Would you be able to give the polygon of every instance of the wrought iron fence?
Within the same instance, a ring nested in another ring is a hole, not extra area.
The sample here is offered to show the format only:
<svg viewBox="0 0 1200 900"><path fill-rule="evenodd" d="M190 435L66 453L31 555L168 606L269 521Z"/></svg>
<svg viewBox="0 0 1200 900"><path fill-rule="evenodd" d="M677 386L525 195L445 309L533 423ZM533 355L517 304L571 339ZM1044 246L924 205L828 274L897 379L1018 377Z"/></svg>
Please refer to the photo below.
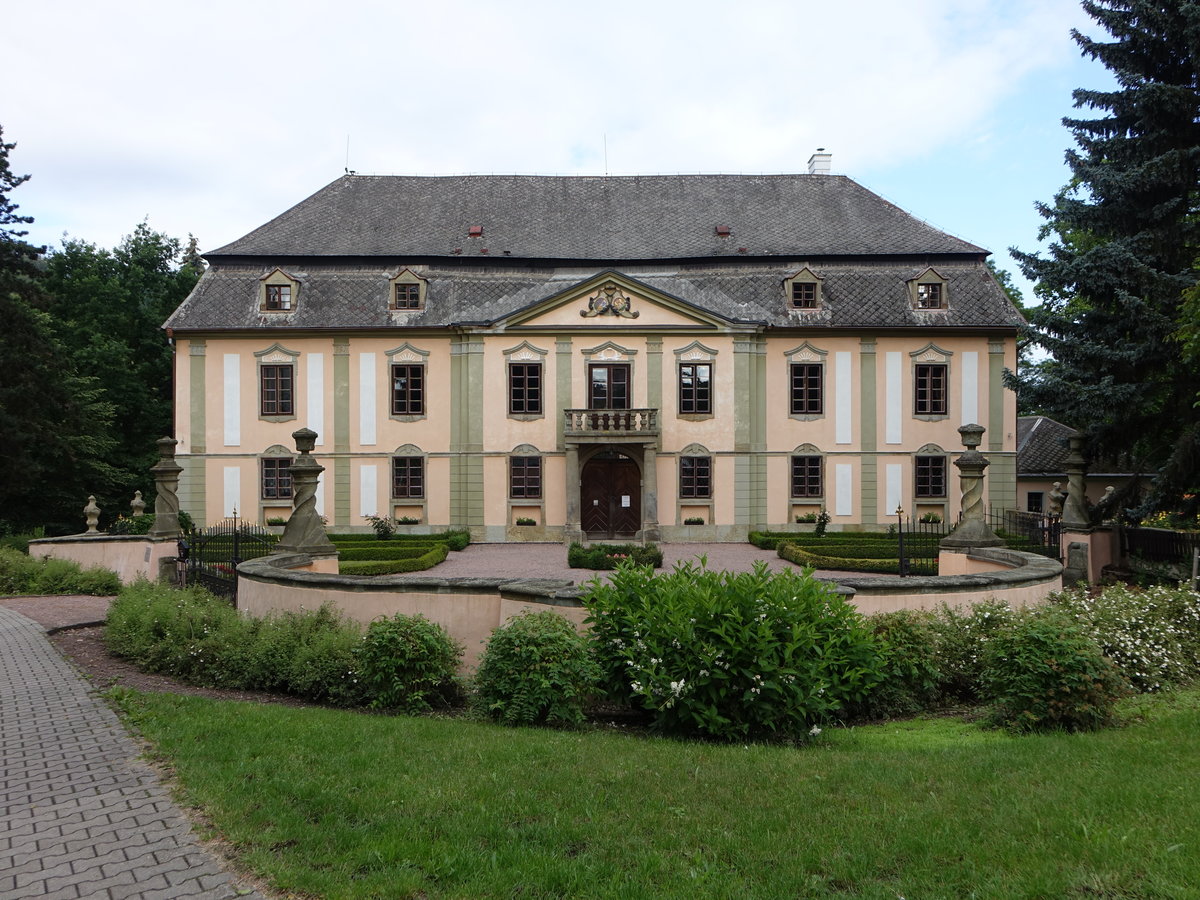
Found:
<svg viewBox="0 0 1200 900"><path fill-rule="evenodd" d="M1061 561L1061 517L1020 510L989 508L985 514L987 524L998 536L1004 539L1008 548L1040 554Z"/></svg>
<svg viewBox="0 0 1200 900"><path fill-rule="evenodd" d="M900 575L936 575L938 571L939 543L952 530L946 523L921 521L910 518L899 523L898 538L898 548L900 563Z"/></svg>
<svg viewBox="0 0 1200 900"><path fill-rule="evenodd" d="M271 554L278 537L264 527L235 518L221 521L207 528L195 530L188 537L187 580L189 584L198 584L221 596L228 597L236 606L237 588L237 565L246 560Z"/></svg>

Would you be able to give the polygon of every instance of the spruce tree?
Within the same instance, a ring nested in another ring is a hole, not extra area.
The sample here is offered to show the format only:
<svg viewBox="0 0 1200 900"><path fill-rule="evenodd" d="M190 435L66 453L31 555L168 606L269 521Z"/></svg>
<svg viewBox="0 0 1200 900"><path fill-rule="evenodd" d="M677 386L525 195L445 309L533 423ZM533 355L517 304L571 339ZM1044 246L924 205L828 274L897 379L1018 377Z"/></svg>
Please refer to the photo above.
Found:
<svg viewBox="0 0 1200 900"><path fill-rule="evenodd" d="M1077 146L1066 154L1073 179L1040 211L1047 221L1040 236L1054 238L1046 255L1014 252L1042 304L1027 311L1033 338L1052 357L1015 378L1025 408L1037 409L1087 433L1093 458L1123 461L1131 470L1154 475L1154 487L1143 508L1175 508L1199 486L1200 415L1194 405L1200 388L1200 370L1183 362L1178 335L1183 309L1183 292L1197 280L1192 266L1200 246L1200 220L1197 216L1200 157L1200 3L1133 0L1084 0L1083 7L1112 37L1107 42L1072 32L1083 54L1101 62L1116 78L1113 90L1076 90L1073 95L1077 109L1097 111L1096 118L1064 118Z"/></svg>

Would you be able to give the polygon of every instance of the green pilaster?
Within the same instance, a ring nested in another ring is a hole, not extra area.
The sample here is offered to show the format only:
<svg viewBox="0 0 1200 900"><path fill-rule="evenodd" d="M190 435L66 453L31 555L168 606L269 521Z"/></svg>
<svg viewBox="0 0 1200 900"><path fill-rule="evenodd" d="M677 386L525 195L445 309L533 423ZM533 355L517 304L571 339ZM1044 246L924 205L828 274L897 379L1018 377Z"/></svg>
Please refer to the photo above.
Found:
<svg viewBox="0 0 1200 900"><path fill-rule="evenodd" d="M989 453L990 464L986 472L988 503L991 507L998 509L1017 509L1016 456L1012 453Z"/></svg>
<svg viewBox="0 0 1200 900"><path fill-rule="evenodd" d="M737 402L734 412L735 488L735 524L750 527L765 525L767 515L766 450L766 350L763 338L758 335L737 336L734 341L734 392Z"/></svg>
<svg viewBox="0 0 1200 900"><path fill-rule="evenodd" d="M333 446L335 454L333 477L333 498L326 498L326 503L333 500L334 522L338 525L351 525L351 474L350 445L350 355L349 338L335 338L333 344L333 396L334 400L333 423Z"/></svg>
<svg viewBox="0 0 1200 900"><path fill-rule="evenodd" d="M645 406L654 409L661 409L663 393L662 349L663 343L661 338L649 337L647 341L647 396Z"/></svg>
<svg viewBox="0 0 1200 900"><path fill-rule="evenodd" d="M451 339L451 407L452 411L450 449L453 455L451 459L450 512L452 524L457 527L482 528L484 524L483 455L483 341L481 335L463 334Z"/></svg>
<svg viewBox="0 0 1200 900"><path fill-rule="evenodd" d="M207 523L206 466L204 455L206 451L206 341L193 339L189 344L189 418L188 427L191 436L188 455L180 455L177 460L184 470L180 473L179 494L181 509L192 515L197 525Z"/></svg>
<svg viewBox="0 0 1200 900"><path fill-rule="evenodd" d="M189 429L191 433L190 452L196 454L206 453L206 342L202 340L193 340L189 346L189 394L190 414Z"/></svg>
<svg viewBox="0 0 1200 900"><path fill-rule="evenodd" d="M860 458L860 518L863 524L877 524L879 488L878 475L878 461L874 453L878 450L877 437L878 413L877 396L876 344L874 338L865 338L860 341L860 437L862 454Z"/></svg>
<svg viewBox="0 0 1200 900"><path fill-rule="evenodd" d="M555 340L556 352L556 369L555 374L556 396L555 404L557 448L561 451L565 448L564 435L564 419L563 410L572 407L572 339L568 336L560 336Z"/></svg>
<svg viewBox="0 0 1200 900"><path fill-rule="evenodd" d="M999 341L989 341L989 379L988 392L989 402L987 434L989 452L1003 450L1005 433L1005 389L1003 381L1004 359L1004 343Z"/></svg>

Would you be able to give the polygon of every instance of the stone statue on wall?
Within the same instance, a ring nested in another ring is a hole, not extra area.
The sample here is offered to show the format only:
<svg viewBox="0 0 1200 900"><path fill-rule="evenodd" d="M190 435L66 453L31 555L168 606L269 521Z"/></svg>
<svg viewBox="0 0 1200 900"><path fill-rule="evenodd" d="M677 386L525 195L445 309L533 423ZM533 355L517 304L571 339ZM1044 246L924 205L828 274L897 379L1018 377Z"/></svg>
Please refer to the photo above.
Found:
<svg viewBox="0 0 1200 900"><path fill-rule="evenodd" d="M1047 512L1050 517L1062 517L1063 505L1067 496L1065 492L1061 490L1061 482L1054 482L1048 497L1048 505Z"/></svg>
<svg viewBox="0 0 1200 900"><path fill-rule="evenodd" d="M336 548L329 539L316 508L316 494L319 478L324 469L311 455L317 436L316 432L303 427L292 434L300 455L289 468L293 483L293 511L286 524L284 532L277 546L278 551L296 552L321 556L337 554Z"/></svg>
<svg viewBox="0 0 1200 900"><path fill-rule="evenodd" d="M94 495L89 495L87 504L83 509L86 518L87 528L86 534L92 535L99 534L98 527L98 523L101 510L96 503L96 499Z"/></svg>
<svg viewBox="0 0 1200 900"><path fill-rule="evenodd" d="M985 519L983 498L985 471L991 462L978 449L985 431L983 425L969 424L958 428L963 444L966 449L954 463L959 470L962 494L961 506L962 512L960 521L952 533L940 542L941 547L951 549L998 546L1003 545L1003 541L992 532Z"/></svg>
<svg viewBox="0 0 1200 900"><path fill-rule="evenodd" d="M178 538L181 532L179 517L180 506L177 492L179 478L182 468L175 460L176 439L164 437L156 442L159 449L160 459L151 469L156 484L155 520L147 536L157 538Z"/></svg>

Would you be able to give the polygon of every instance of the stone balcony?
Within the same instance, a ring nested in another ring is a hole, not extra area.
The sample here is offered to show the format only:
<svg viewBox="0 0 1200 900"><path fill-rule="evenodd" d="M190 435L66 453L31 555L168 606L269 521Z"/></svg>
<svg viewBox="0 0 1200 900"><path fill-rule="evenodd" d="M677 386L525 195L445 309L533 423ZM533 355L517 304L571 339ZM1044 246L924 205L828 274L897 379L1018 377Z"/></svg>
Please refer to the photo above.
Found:
<svg viewBox="0 0 1200 900"><path fill-rule="evenodd" d="M616 410L564 409L564 437L568 439L581 439L618 438L628 440L644 440L657 439L659 435L658 410L649 408Z"/></svg>

